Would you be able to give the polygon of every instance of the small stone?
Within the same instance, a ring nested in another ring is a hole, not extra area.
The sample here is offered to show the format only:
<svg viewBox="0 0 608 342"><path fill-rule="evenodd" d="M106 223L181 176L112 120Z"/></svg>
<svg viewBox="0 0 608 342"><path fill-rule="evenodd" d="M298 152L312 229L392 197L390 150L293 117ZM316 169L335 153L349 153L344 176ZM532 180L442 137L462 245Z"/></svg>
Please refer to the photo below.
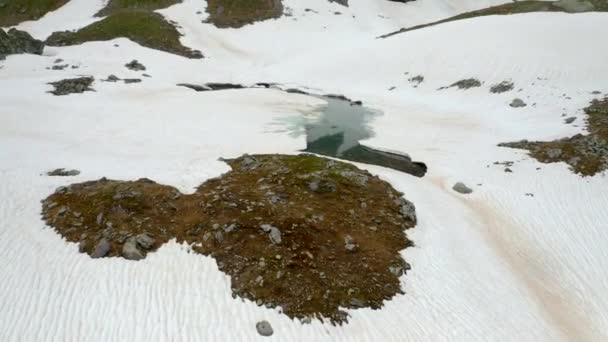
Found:
<svg viewBox="0 0 608 342"><path fill-rule="evenodd" d="M98 226L101 226L103 222L104 216L105 215L101 212L97 215L96 220L96 222Z"/></svg>
<svg viewBox="0 0 608 342"><path fill-rule="evenodd" d="M562 150L559 148L552 148L546 150L545 153L549 158L554 159L559 158L562 154Z"/></svg>
<svg viewBox="0 0 608 342"><path fill-rule="evenodd" d="M576 119L576 117L569 117L564 120L564 121L566 124L570 124L574 122Z"/></svg>
<svg viewBox="0 0 608 342"><path fill-rule="evenodd" d="M463 194L469 194L473 192L473 190L465 185L464 183L460 182L459 182L455 184L452 189L457 192Z"/></svg>
<svg viewBox="0 0 608 342"><path fill-rule="evenodd" d="M273 335L274 332L269 322L267 321L261 321L256 324L257 333L258 332L261 336L265 336L267 337Z"/></svg>
<svg viewBox="0 0 608 342"><path fill-rule="evenodd" d="M145 258L145 256L138 248L137 238L135 237L131 237L127 239L122 248L122 255L125 259L132 260L140 260L144 258Z"/></svg>
<svg viewBox="0 0 608 342"><path fill-rule="evenodd" d="M351 307L356 308L361 308L365 307L365 303L361 300L356 298L352 298L350 301L350 303Z"/></svg>
<svg viewBox="0 0 608 342"><path fill-rule="evenodd" d="M125 79L122 81L126 84L139 83L143 80L135 78L134 78L132 79Z"/></svg>
<svg viewBox="0 0 608 342"><path fill-rule="evenodd" d="M112 74L108 76L106 80L108 82L116 82L120 80L121 79L116 76Z"/></svg>
<svg viewBox="0 0 608 342"><path fill-rule="evenodd" d="M527 106L527 105L522 99L516 98L512 100L512 101L509 105L514 108L518 108Z"/></svg>
<svg viewBox="0 0 608 342"><path fill-rule="evenodd" d="M354 242L353 238L349 235L345 235L344 239L345 245L345 249L350 252L354 252L357 248L357 246Z"/></svg>
<svg viewBox="0 0 608 342"><path fill-rule="evenodd" d="M138 71L142 71L146 70L146 68L143 64L139 63L137 60L133 60L124 66L131 70Z"/></svg>
<svg viewBox="0 0 608 342"><path fill-rule="evenodd" d="M106 256L110 250L111 247L109 242L106 238L102 238L97 244L94 249L92 254L91 255L92 258L101 258Z"/></svg>
<svg viewBox="0 0 608 342"><path fill-rule="evenodd" d="M320 180L316 181L313 181L309 182L308 186L311 191L318 193L329 193L334 192L337 190L337 186L335 182L331 180Z"/></svg>
<svg viewBox="0 0 608 342"><path fill-rule="evenodd" d="M138 234L135 238L137 245L144 249L148 250L149 249L154 245L155 241L155 239L150 236L150 235L146 233L141 233L143 234Z"/></svg>
<svg viewBox="0 0 608 342"><path fill-rule="evenodd" d="M390 272L396 276L399 277L402 275L403 275L404 271L403 267L399 266L390 266L389 269Z"/></svg>
<svg viewBox="0 0 608 342"><path fill-rule="evenodd" d="M281 235L281 231L277 228L271 225L267 224L263 224L260 226L263 231L269 234L270 241L274 244L281 244L282 240Z"/></svg>

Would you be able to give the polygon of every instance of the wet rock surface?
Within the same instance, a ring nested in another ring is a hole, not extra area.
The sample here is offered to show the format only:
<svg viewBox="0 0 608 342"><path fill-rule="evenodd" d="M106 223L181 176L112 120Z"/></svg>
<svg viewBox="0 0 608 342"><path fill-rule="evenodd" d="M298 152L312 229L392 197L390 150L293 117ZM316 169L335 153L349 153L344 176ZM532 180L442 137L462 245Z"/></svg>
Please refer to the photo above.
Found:
<svg viewBox="0 0 608 342"><path fill-rule="evenodd" d="M603 171L608 170L608 97L594 100L584 111L587 116L586 120L587 126L588 134L579 134L569 137L549 142L523 140L515 142L501 143L500 146L528 150L532 157L543 163L564 162L568 164L573 172L585 176L592 176ZM570 123L574 121L575 117L567 118L565 123Z"/></svg>
<svg viewBox="0 0 608 342"><path fill-rule="evenodd" d="M0 28L0 60L5 59L8 55L25 53L30 54L42 55L44 48L44 43L41 41L33 38L29 33L15 29L10 29L5 32L4 29Z"/></svg>
<svg viewBox="0 0 608 342"><path fill-rule="evenodd" d="M203 183L192 195L181 194L173 187L158 184L148 179L133 181L119 181L103 179L61 187L43 201L42 215L46 222L69 241L79 243L79 250L94 257L121 257L138 261L172 239L190 244L195 252L215 258L220 270L231 276L232 294L269 307L281 306L284 313L293 318L325 318L334 323L344 323L349 315L340 308L370 307L378 310L385 301L402 292L399 278L409 267L398 252L413 245L404 232L416 224L415 207L386 182L349 164L305 154L296 156L272 155L245 156L225 161L232 167L232 171ZM317 182L319 188L311 189L310 182Z"/></svg>
<svg viewBox="0 0 608 342"><path fill-rule="evenodd" d="M54 90L50 91L53 95L60 96L76 93L82 93L86 91L95 91L90 87L95 79L92 77L78 77L80 78L65 79L60 81L48 83L54 86Z"/></svg>

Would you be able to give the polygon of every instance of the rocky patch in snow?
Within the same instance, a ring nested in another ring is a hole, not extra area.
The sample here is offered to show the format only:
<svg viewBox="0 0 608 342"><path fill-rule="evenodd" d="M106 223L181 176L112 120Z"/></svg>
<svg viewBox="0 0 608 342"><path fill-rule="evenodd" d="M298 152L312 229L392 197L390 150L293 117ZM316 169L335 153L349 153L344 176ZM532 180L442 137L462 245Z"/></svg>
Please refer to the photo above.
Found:
<svg viewBox="0 0 608 342"><path fill-rule="evenodd" d="M482 83L477 79L473 78L470 78L466 79L460 80L454 83L449 86L440 88L440 89L444 89L456 87L460 89L464 90L477 87L480 87Z"/></svg>
<svg viewBox="0 0 608 342"><path fill-rule="evenodd" d="M30 54L42 55L44 48L44 44L42 41L35 39L28 33L24 31L17 30L13 28L5 32L1 27L0 30L0 60L4 60L6 56L14 54L21 54L25 53Z"/></svg>
<svg viewBox="0 0 608 342"><path fill-rule="evenodd" d="M145 71L146 69L146 67L142 64L136 60L132 60L132 61L126 64L125 65L126 68L135 71Z"/></svg>
<svg viewBox="0 0 608 342"><path fill-rule="evenodd" d="M495 94L502 93L510 91L514 89L514 83L510 81L504 81L502 82L494 85L490 87L490 92Z"/></svg>
<svg viewBox="0 0 608 342"><path fill-rule="evenodd" d="M69 241L79 243L79 250L93 257L120 257L138 261L171 239L191 245L194 251L215 258L219 269L230 276L233 295L270 307L280 306L285 314L301 319L324 318L334 323L346 322L348 314L340 308L380 308L385 301L402 292L399 279L410 267L398 253L412 244L403 231L416 225L415 207L386 182L350 164L305 154L296 156L274 155L248 155L225 161L232 167L232 171L203 183L193 194L185 195L172 187L158 184L150 180L118 181L103 179L61 187L43 201L42 215L48 224Z"/></svg>
<svg viewBox="0 0 608 342"><path fill-rule="evenodd" d="M70 176L75 176L80 174L80 171L78 170L73 169L71 170L67 170L63 168L60 168L47 172L48 177L49 176L63 176L61 177Z"/></svg>
<svg viewBox="0 0 608 342"><path fill-rule="evenodd" d="M574 136L553 141L546 142L521 140L517 142L501 143L499 146L529 150L531 156L543 163L564 162L568 164L575 173L587 176L591 176L606 170L608 170L608 97L601 99L596 99L587 107L584 110L587 116L588 134L578 134ZM567 122L575 121L570 118Z"/></svg>
<svg viewBox="0 0 608 342"><path fill-rule="evenodd" d="M82 93L86 91L95 91L90 87L95 79L89 76L83 77L69 79L65 79L60 81L48 83L54 86L54 90L50 91L53 95L60 96L66 95L74 93Z"/></svg>

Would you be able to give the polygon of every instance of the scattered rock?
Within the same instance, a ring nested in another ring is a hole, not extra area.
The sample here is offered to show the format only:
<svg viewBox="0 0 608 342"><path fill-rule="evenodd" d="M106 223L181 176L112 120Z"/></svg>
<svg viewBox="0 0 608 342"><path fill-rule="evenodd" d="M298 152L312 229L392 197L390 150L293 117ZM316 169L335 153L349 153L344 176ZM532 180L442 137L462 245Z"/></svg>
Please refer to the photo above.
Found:
<svg viewBox="0 0 608 342"><path fill-rule="evenodd" d="M48 177L49 176L75 176L80 174L80 171L78 170L67 170L63 168L60 168L47 172Z"/></svg>
<svg viewBox="0 0 608 342"><path fill-rule="evenodd" d="M110 82L116 82L120 80L122 80L116 76L112 74L110 75L109 75L105 81Z"/></svg>
<svg viewBox="0 0 608 342"><path fill-rule="evenodd" d="M145 258L145 256L139 249L137 245L137 241L136 237L129 237L125 242L122 248L122 254L121 254L125 259L132 260L140 260L144 258Z"/></svg>
<svg viewBox="0 0 608 342"><path fill-rule="evenodd" d="M514 108L518 108L527 106L527 105L523 100L519 98L516 98L512 100L512 101L509 105Z"/></svg>
<svg viewBox="0 0 608 342"><path fill-rule="evenodd" d="M562 154L562 150L559 148L550 148L545 151L546 154L548 158L554 159L559 158Z"/></svg>
<svg viewBox="0 0 608 342"><path fill-rule="evenodd" d="M143 80L139 79L133 78L135 79L125 79L123 80L125 84L139 83Z"/></svg>
<svg viewBox="0 0 608 342"><path fill-rule="evenodd" d="M510 81L501 81L503 82L494 85L490 88L490 92L493 93L502 93L510 91L514 89L514 83Z"/></svg>
<svg viewBox="0 0 608 342"><path fill-rule="evenodd" d="M468 89L481 86L481 82L478 80L474 78L468 78L470 79L465 79L455 82L447 88L456 87L460 89Z"/></svg>
<svg viewBox="0 0 608 342"><path fill-rule="evenodd" d="M424 76L420 75L418 75L408 79L408 81L414 85L414 87L418 87L424 80Z"/></svg>
<svg viewBox="0 0 608 342"><path fill-rule="evenodd" d="M86 91L95 91L90 87L94 80L94 77L78 77L80 78L65 79L60 81L48 83L53 85L55 89L49 92L53 94L53 95L60 96L66 95L74 93L82 93Z"/></svg>
<svg viewBox="0 0 608 342"><path fill-rule="evenodd" d="M281 238L281 231L277 228L271 225L267 224L262 224L261 227L263 231L269 234L270 241L274 244L276 245L281 244L282 239Z"/></svg>
<svg viewBox="0 0 608 342"><path fill-rule="evenodd" d="M318 193L331 193L336 191L337 190L337 186L335 182L331 180L325 179L320 179L322 180L317 180L309 182L308 184L308 188L312 191Z"/></svg>
<svg viewBox="0 0 608 342"><path fill-rule="evenodd" d="M453 190L459 193L464 194L469 194L473 192L473 190L465 185L465 184L461 182L457 182L453 187Z"/></svg>
<svg viewBox="0 0 608 342"><path fill-rule="evenodd" d="M273 329L268 321L261 321L256 324L256 326L257 332L262 336L268 337L269 336L273 335L274 332Z"/></svg>
<svg viewBox="0 0 608 342"><path fill-rule="evenodd" d="M44 48L44 43L41 41L33 38L29 33L12 28L6 32L0 27L0 60L4 60L6 56L14 54L21 54L25 53L30 54L42 55Z"/></svg>
<svg viewBox="0 0 608 342"><path fill-rule="evenodd" d="M146 233L141 233L143 234L138 234L135 238L135 243L136 241L137 245L146 250L148 250L152 248L155 242L155 239L150 236L150 235Z"/></svg>
<svg viewBox="0 0 608 342"><path fill-rule="evenodd" d="M91 258L101 258L106 256L110 250L111 247L109 242L106 238L102 238L95 246L94 249L91 254Z"/></svg>
<svg viewBox="0 0 608 342"><path fill-rule="evenodd" d="M146 68L143 64L139 63L137 60L133 60L124 66L131 70L136 71L142 71L146 70Z"/></svg>
<svg viewBox="0 0 608 342"><path fill-rule="evenodd" d="M567 124L570 124L574 122L576 119L576 117L569 117L565 119L564 118L564 122Z"/></svg>

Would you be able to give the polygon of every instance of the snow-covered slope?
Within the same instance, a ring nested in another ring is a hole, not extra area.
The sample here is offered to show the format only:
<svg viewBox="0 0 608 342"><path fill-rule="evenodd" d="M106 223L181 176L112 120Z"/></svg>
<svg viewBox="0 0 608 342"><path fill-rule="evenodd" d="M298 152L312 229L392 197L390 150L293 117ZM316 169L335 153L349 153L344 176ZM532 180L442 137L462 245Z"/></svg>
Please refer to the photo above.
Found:
<svg viewBox="0 0 608 342"><path fill-rule="evenodd" d="M580 115L596 90L608 93L608 48L600 39L608 35L607 14L593 13L572 15L543 13L483 18L455 22L376 41L377 34L506 1L418 1L406 4L353 0L349 9L322 1L286 1L294 16L223 31L201 22L205 6L198 0L187 0L160 12L180 24L183 44L202 51L208 58L196 61L141 47L125 39L46 50L47 56L12 55L0 64L0 243L0 338L4 341L255 341L605 341L608 337L608 254L606 176L583 178L570 173L565 164L540 164L519 151L496 147L496 143L521 139L552 139L581 132L583 128L563 124L561 113ZM255 89L200 93L174 86L180 82L200 83L213 81L276 82L309 87L323 93L342 93L384 113L370 123L376 134L366 145L405 152L429 165L429 174L421 179L383 168L359 165L388 180L417 206L419 225L407 232L417 245L403 252L413 269L401 278L406 294L391 301L381 310L354 310L350 324L337 327L317 322L305 326L281 314L231 297L229 279L217 270L213 259L186 252L188 247L171 243L138 263L115 258L93 260L46 227L40 218L40 201L59 185L99 178L132 179L147 177L190 193L197 184L228 170L218 159L248 153L294 153L305 147L305 138L276 128L281 119L313 111L324 103L319 99L272 90ZM75 1L38 21L19 25L42 39L52 31L77 28L90 23L103 1ZM94 75L96 92L60 97L50 96L48 82L79 75ZM142 77L123 66L132 59L139 59L152 77L132 85L99 81L111 73L123 77ZM468 91L436 89L473 76L486 83ZM40 176L57 167L79 168L83 174L69 179ZM489 93L488 86L509 79L515 83L515 91L499 95ZM268 339L255 334L255 322L269 319L276 333ZM464 197L450 190L455 181L463 181L474 189L474 194ZM80 68L60 71L46 70L57 57ZM524 109L513 109L507 105L516 95L530 104ZM420 73L426 80L416 89L406 79ZM508 174L495 161L517 161Z"/></svg>

